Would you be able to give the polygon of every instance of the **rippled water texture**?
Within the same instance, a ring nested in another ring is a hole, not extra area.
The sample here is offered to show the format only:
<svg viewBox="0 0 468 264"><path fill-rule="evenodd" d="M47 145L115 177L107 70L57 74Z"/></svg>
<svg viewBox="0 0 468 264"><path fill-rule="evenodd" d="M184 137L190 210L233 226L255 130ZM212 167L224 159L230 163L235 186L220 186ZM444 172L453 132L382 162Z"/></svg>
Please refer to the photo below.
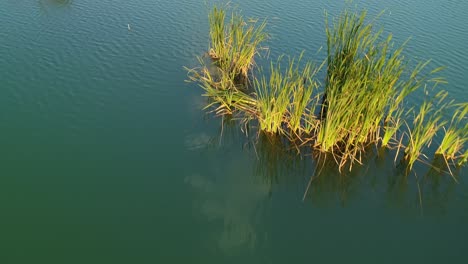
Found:
<svg viewBox="0 0 468 264"><path fill-rule="evenodd" d="M369 154L365 164L342 177L331 168L333 163L319 167L308 157L301 157L277 148L261 137L258 145L251 145L236 123L223 124L202 110L205 101L196 85L187 83L184 67L196 67L196 56L203 54L208 46L207 6L204 1L114 0L1 0L0 5L0 211L0 263L375 263L462 263L467 259L468 201L467 170L458 171L460 184L423 164L416 165L416 175L404 176L400 167L395 165L391 153ZM468 1L430 0L412 1L355 1L356 6L367 8L372 16L386 9L379 22L400 43L411 37L405 52L412 65L419 60L433 59L433 67L448 66L443 73L449 83L444 86L457 101L468 101L468 26ZM325 45L324 10L336 15L344 7L344 1L315 1L244 0L232 2L247 16L267 18L273 39L269 42L271 59L282 53L298 54L305 49L307 58L319 61L324 57ZM304 195L311 177L321 174L310 183L309 191ZM418 103L422 98L413 97L411 102Z"/></svg>

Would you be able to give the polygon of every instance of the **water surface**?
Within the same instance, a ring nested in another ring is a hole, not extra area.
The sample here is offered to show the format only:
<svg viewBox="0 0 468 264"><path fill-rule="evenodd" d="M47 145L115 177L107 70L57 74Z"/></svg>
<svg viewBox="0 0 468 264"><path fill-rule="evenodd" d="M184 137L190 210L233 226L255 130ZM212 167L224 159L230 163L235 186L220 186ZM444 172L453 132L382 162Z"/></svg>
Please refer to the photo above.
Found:
<svg viewBox="0 0 468 264"><path fill-rule="evenodd" d="M416 175L405 176L394 163L392 153L383 153L377 158L371 155L364 165L343 176L326 167L312 183L303 202L303 197L311 176L317 175L316 162L311 159L285 154L261 138L255 147L247 141L237 125L225 124L221 138L221 121L201 110L205 102L197 85L185 83L186 73L182 66L197 66L196 56L202 54L208 46L207 7L204 1L40 0L16 1L0 0L0 158L2 172L0 178L0 263L344 263L428 263L461 262L467 258L468 189L465 170L458 172L459 184L422 164L416 166ZM433 59L433 66L448 66L443 73L449 83L444 86L456 100L467 101L468 63L467 1L411 1L391 0L378 3L356 2L359 7L368 8L371 15L387 10L380 22L399 44L411 37L405 53L412 61ZM261 0L233 2L248 16L268 18L273 39L269 42L271 59L282 53L298 54L304 49L308 58L319 60L325 55L316 53L325 43L324 10L336 15L345 4L340 1L295 1Z"/></svg>

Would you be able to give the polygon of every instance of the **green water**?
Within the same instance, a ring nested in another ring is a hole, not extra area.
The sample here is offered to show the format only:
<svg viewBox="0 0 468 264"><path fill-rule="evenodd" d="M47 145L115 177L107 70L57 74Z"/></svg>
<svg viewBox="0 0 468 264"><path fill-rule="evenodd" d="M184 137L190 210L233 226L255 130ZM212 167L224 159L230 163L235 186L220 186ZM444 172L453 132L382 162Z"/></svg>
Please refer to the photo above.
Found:
<svg viewBox="0 0 468 264"><path fill-rule="evenodd" d="M394 165L392 153L383 153L377 158L370 154L366 164L341 177L332 169L324 168L320 177L313 181L304 200L303 196L311 176L317 174L315 163L310 158L287 155L262 141L255 147L247 141L237 125L224 125L222 138L220 121L201 110L205 102L198 87L184 82L186 75L183 66L197 66L195 56L202 54L208 45L207 8L203 1L112 0L1 0L0 6L0 263L387 263L464 263L468 257L468 194L467 169L458 171L459 184L422 164L416 165L416 175L404 176L399 167ZM356 2L374 14L385 8L387 12L380 21L399 43L413 36L405 52L413 61L432 58L434 67L445 65L444 75L450 83L444 86L457 101L468 101L468 34L467 1L412 1L392 0L379 3ZM304 49L309 58L320 60L325 54L316 52L325 42L323 9L335 15L343 6L342 1L314 1L244 0L235 2L247 16L269 17L271 59L282 53L297 54ZM422 99L414 96L411 101L418 103Z"/></svg>

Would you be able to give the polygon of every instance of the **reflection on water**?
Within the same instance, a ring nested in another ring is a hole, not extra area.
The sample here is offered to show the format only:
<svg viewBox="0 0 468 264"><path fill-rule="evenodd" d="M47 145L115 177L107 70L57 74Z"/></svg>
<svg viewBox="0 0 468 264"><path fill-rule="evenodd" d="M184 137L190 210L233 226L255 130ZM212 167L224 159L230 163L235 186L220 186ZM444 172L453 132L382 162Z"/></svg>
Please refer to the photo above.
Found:
<svg viewBox="0 0 468 264"><path fill-rule="evenodd" d="M291 185L296 186L295 190L304 190L304 202L315 207L346 207L363 199L372 199L387 207L420 214L426 212L443 213L448 205L451 198L456 196L455 191L458 184L449 174L445 162L439 157L434 158L431 164L418 164L414 171L408 172L404 163L395 158L395 151L370 147L362 158L363 165L354 165L352 170L346 169L339 171L334 158L330 155L326 155L313 153L299 154L296 148L290 146L277 137L260 134L239 132L239 124L231 120L224 120L219 130L224 132L208 140L208 135L204 134L194 138L194 142L204 142L204 144L194 143L192 145L201 147L216 146L230 149L243 141L242 154L248 161L237 158L229 159L231 167L236 168L237 164L251 164L251 166L243 167L243 171L228 169L219 178L231 177L237 180L243 179L246 185L237 190L233 187L240 186L234 184L229 192L233 197L237 196L243 198L254 196L258 199L273 195L275 189L282 190ZM226 207L219 205L219 200L216 198L204 205L205 213L219 216L227 213L221 209ZM198 175L189 180L192 186L209 193L207 189L199 186L212 186L209 181L201 185L195 182L203 182ZM459 170L453 170L455 179L459 179L458 175L463 172ZM261 186L261 193L256 193L259 186ZM244 131L255 130L251 128L244 128ZM247 183L254 182L253 187ZM263 184L258 183L259 178ZM231 174L226 172L236 172Z"/></svg>
<svg viewBox="0 0 468 264"><path fill-rule="evenodd" d="M222 178L222 184L212 180L199 174L194 174L186 177L185 182L191 186L198 194L199 198L194 200L194 205L195 209L215 225L220 222L222 230L217 230L215 233L214 241L220 249L227 253L233 251L245 248L253 249L256 245L257 239L263 237L256 229L258 208L261 208L261 204L268 196L270 190L268 185L264 183L252 182L252 175L247 171L238 170L236 164L232 164L225 168L226 173L218 176Z"/></svg>
<svg viewBox="0 0 468 264"><path fill-rule="evenodd" d="M337 168L335 159L330 155L313 155L314 161L316 165L311 175L307 186L305 190L304 199L310 200L314 206L322 207L335 205L337 200L341 206L346 206L349 201L353 199L358 193L359 188L364 184L364 180L366 179L373 183L375 182L373 178L377 175L371 175L367 173L367 168L360 166L354 166L352 171L344 170L340 173ZM369 187L374 188L372 183Z"/></svg>
<svg viewBox="0 0 468 264"><path fill-rule="evenodd" d="M212 138L211 138L205 133L202 133L198 134L188 135L185 140L185 145L187 149L191 150L195 150L205 148L212 143Z"/></svg>
<svg viewBox="0 0 468 264"><path fill-rule="evenodd" d="M62 6L66 6L71 4L72 2L72 0L39 0L39 2L43 5L47 5Z"/></svg>
<svg viewBox="0 0 468 264"><path fill-rule="evenodd" d="M283 142L281 137L273 136L261 133L258 137L256 142L252 144L257 158L254 163L254 168L255 174L259 176L271 184L276 184L298 176L299 175L303 175L307 172L306 168L307 164L305 160L309 158L299 154L297 149L287 144L287 142Z"/></svg>
<svg viewBox="0 0 468 264"><path fill-rule="evenodd" d="M408 173L404 164L399 164L395 166L389 157L394 157L394 153L388 153L388 150L373 150L369 149L368 156L364 160L364 165L355 167L350 171L339 172L332 157L328 156L315 160L316 167L306 190L306 198L313 206L322 207L329 207L338 204L343 207L350 205L354 201L358 203L362 199L371 199L390 208L416 213L421 213L425 211L443 214L451 198L455 196L455 190L458 184L447 172L443 159L435 158L430 165L422 165L416 170Z"/></svg>
<svg viewBox="0 0 468 264"><path fill-rule="evenodd" d="M428 172L424 175L420 181L420 185L423 201L423 208L428 207L438 210L441 213L445 213L451 199L454 199L456 196L456 192L457 184L455 180L450 179L444 171L439 168L444 168L446 163L442 157L438 156L439 157L435 157ZM454 175L456 178L460 171L456 171Z"/></svg>
<svg viewBox="0 0 468 264"><path fill-rule="evenodd" d="M193 202L194 211L206 221L210 222L211 227L206 236L210 238L210 247L214 246L226 254L231 254L244 250L253 250L260 240L264 239L266 235L258 225L261 217L260 213L271 192L271 182L263 180L255 175L250 166L239 166L239 164L249 164L256 159L248 138L239 128L238 122L228 119L224 119L215 136L210 136L203 132L190 135L185 140L186 148L199 157L211 153L215 157L204 157L203 160L209 159L216 163L216 166L205 166L196 171L191 173L185 178L185 182L196 193ZM245 144L241 143L240 152L230 151L230 146L239 146L239 142L245 142ZM244 132L249 130L244 128Z"/></svg>
<svg viewBox="0 0 468 264"><path fill-rule="evenodd" d="M53 8L57 8L70 7L73 2L73 0L38 0L38 3L41 11L43 12L47 12L49 9Z"/></svg>

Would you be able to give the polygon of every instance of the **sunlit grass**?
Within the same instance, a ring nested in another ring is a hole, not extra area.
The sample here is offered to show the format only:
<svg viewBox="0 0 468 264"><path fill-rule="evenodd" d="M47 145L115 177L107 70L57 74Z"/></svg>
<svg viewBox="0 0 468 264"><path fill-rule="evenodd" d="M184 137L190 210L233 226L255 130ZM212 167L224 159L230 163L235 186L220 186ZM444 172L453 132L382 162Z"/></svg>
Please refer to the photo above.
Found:
<svg viewBox="0 0 468 264"><path fill-rule="evenodd" d="M189 73L188 75L190 80L198 83L201 88L206 92L202 95L208 98L208 103L204 109L214 109L213 111L218 115L231 115L239 111L244 117L248 114L254 114L255 108L257 103L252 96L240 90L232 77L232 75L218 68L209 67L205 64L209 63L200 58L199 60L202 67L195 69L188 69Z"/></svg>
<svg viewBox="0 0 468 264"><path fill-rule="evenodd" d="M382 30L374 31L372 23L366 23L366 12L357 13L346 10L330 24L328 18L326 25L327 47L327 70L325 92L322 108L323 123L319 128L316 145L321 151L334 153L340 157L340 166L349 161L359 161L361 153L367 145L381 143L384 147L388 146L403 123L401 118L403 113L402 105L405 97L421 87L425 79L419 76L427 63L418 65L413 71L408 79L401 78L407 70L402 53L404 45L395 49L391 34L383 39Z"/></svg>
<svg viewBox="0 0 468 264"><path fill-rule="evenodd" d="M458 165L462 165L462 164L467 162L468 156L468 151L463 152L465 147L468 142L468 124L467 120L468 108L468 103L461 104L455 105L456 109L450 124L446 129L444 128L445 133L443 138L438 149L437 148L436 154L443 155L445 159L455 162L458 160Z"/></svg>
<svg viewBox="0 0 468 264"><path fill-rule="evenodd" d="M413 121L413 127L408 129L409 142L405 149L405 158L408 163L409 169L411 169L414 163L419 159L423 152L424 148L429 146L437 132L447 123L443 118L443 111L447 105L442 105L443 100L447 97L447 92L443 91L437 94L432 100L423 102L416 114L416 115Z"/></svg>
<svg viewBox="0 0 468 264"><path fill-rule="evenodd" d="M255 64L255 57L263 47L260 45L268 38L268 34L264 30L266 25L266 21L259 23L252 21L245 21L241 15L235 11L231 12L230 19L226 17L226 11L215 6L209 14L210 36L211 40L210 44L209 55L223 71L231 76L237 83L245 84L248 82L249 72Z"/></svg>
<svg viewBox="0 0 468 264"><path fill-rule="evenodd" d="M258 118L261 130L270 133L279 133L293 137L295 134L298 138L305 130L304 125L306 121L311 116L307 116L310 111L313 92L317 90L318 84L314 78L318 68L313 66L309 61L301 70L300 66L302 55L297 59L291 58L285 66L282 65L282 57L280 57L276 63L271 62L268 78L264 75L255 81L254 87L258 104Z"/></svg>
<svg viewBox="0 0 468 264"><path fill-rule="evenodd" d="M259 131L284 138L296 147L307 146L313 150L333 157L341 170L346 164L361 163L365 151L372 145L389 148L404 149L404 156L410 170L416 161L427 158L425 152L438 131L445 131L444 137L436 152L454 164L463 165L468 161L466 146L468 139L468 126L466 122L468 104L459 104L448 128L442 112L453 105L445 102L448 93L442 91L430 97L417 109L408 106L407 97L416 92L425 95L421 88L433 82L434 88L445 80L434 76L442 67L429 72L427 68L429 61L421 62L411 69L402 53L407 42L399 46L394 43L391 34L385 36L382 29L375 30L372 22L368 21L366 12L355 12L346 10L335 19L326 19L327 55L326 60L318 66L304 59L304 52L298 58L281 56L275 61L271 61L267 71L259 70L259 77L251 75L256 58L268 36L264 31L266 23L246 22L239 13L232 12L229 19L224 9L215 7L209 14L210 38L209 60L199 59L201 67L189 70L189 77L203 88L208 101L206 108L212 109L217 115L234 115L245 124L255 119ZM326 68L324 86L318 79L322 68Z"/></svg>

